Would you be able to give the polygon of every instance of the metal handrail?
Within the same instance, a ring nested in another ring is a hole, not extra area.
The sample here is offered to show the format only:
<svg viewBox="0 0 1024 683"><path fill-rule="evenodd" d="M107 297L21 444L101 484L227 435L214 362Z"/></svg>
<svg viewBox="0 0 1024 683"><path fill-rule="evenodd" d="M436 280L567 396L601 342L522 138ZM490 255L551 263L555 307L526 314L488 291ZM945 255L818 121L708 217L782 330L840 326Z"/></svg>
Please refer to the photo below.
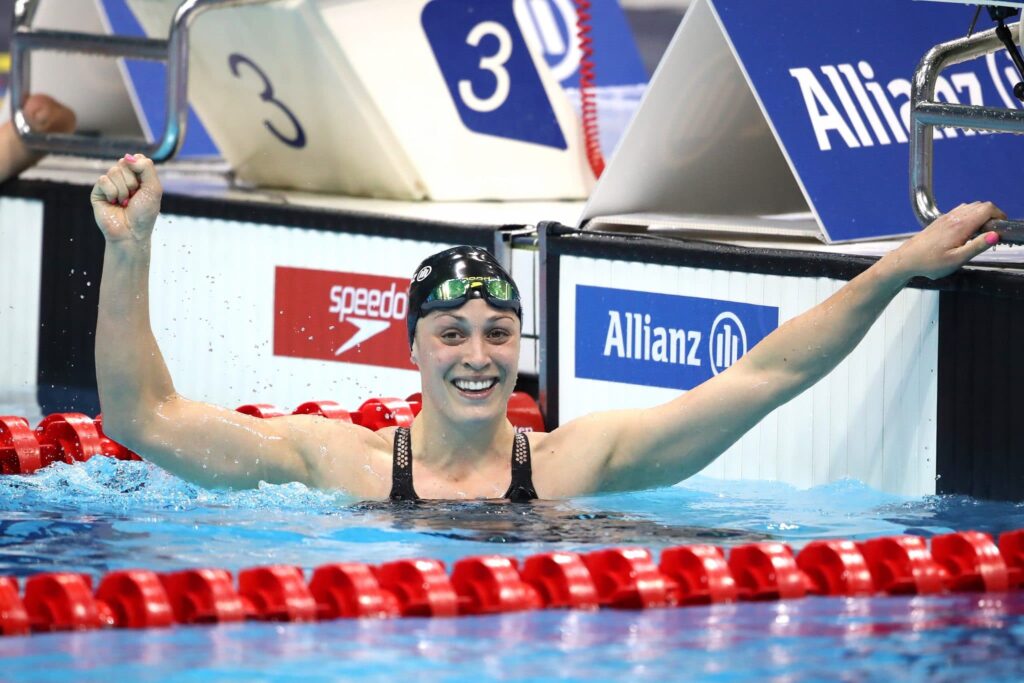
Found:
<svg viewBox="0 0 1024 683"><path fill-rule="evenodd" d="M913 76L911 95L910 182L912 208L922 226L929 224L941 215L935 200L933 188L933 130L937 126L1024 134L1024 110L947 103L934 100L936 83L941 72L948 67L1001 49L1003 45L994 29L940 44L927 52L920 62ZM1024 244L1024 222L1015 220L992 220L985 225L999 234L1003 242ZM1012 33L1015 41L1020 42L1018 33L1015 29Z"/></svg>
<svg viewBox="0 0 1024 683"><path fill-rule="evenodd" d="M186 0L177 8L166 40L57 31L33 31L31 26L40 0L17 0L14 5L10 51L11 55L10 99L12 103L12 121L17 132L28 147L39 151L97 157L109 157L132 151L141 152L156 161L164 161L173 157L181 147L186 130L188 111L189 32L193 21L201 14L210 9L267 3L274 0ZM35 50L47 50L167 62L165 127L161 135L153 143L141 138L96 137L77 134L42 133L33 130L23 110L25 95L31 92L31 73L29 53Z"/></svg>

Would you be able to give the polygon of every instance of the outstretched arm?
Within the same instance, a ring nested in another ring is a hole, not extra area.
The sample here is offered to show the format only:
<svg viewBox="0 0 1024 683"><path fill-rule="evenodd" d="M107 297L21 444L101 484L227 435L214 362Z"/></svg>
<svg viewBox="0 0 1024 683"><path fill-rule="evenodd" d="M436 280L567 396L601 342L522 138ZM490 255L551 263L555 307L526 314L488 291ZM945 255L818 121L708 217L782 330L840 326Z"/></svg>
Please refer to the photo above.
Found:
<svg viewBox="0 0 1024 683"><path fill-rule="evenodd" d="M989 202L958 206L870 267L825 301L778 328L729 369L669 403L648 410L620 411L587 417L553 432L552 438L563 430L597 428L609 442L608 450L595 454L593 488L601 490L629 489L673 484L700 471L767 415L823 378L854 349L894 296L916 275L935 279L949 274L999 240L994 233L977 234L987 220L1006 217Z"/></svg>
<svg viewBox="0 0 1024 683"><path fill-rule="evenodd" d="M178 395L151 328L148 285L152 235L163 192L152 161L140 155L127 155L97 181L90 195L95 217L106 239L96 335L97 381L107 434L173 473L202 485L252 487L263 481L274 483L299 481L314 485L339 481L321 445L328 441L338 443L349 452L367 449L361 441L373 436L370 431L306 416L261 420L219 407L186 399Z"/></svg>

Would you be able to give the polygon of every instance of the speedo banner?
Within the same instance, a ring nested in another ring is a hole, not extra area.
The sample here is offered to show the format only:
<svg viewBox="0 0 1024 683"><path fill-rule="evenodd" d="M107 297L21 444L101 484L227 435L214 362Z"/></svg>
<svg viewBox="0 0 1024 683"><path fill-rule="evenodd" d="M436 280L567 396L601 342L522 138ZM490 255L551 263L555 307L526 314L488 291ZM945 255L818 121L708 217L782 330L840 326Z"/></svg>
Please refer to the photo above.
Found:
<svg viewBox="0 0 1024 683"><path fill-rule="evenodd" d="M408 311L407 278L277 266L275 273L274 322L274 355L337 361L402 369L414 369L410 359L405 319Z"/></svg>

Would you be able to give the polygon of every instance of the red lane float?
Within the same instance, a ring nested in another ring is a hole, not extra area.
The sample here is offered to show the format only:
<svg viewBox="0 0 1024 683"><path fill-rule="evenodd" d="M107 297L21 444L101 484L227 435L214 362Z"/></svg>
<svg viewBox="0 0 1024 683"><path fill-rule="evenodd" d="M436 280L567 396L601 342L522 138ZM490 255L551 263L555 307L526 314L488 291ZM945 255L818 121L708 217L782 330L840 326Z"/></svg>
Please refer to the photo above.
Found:
<svg viewBox="0 0 1024 683"><path fill-rule="evenodd" d="M596 586L588 568L579 554L567 552L554 552L529 557L525 560L522 572L522 579L534 588L544 608L594 609L600 605Z"/></svg>
<svg viewBox="0 0 1024 683"><path fill-rule="evenodd" d="M522 579L514 561L509 558L500 556L467 557L455 563L451 577L451 583L458 597L460 614L475 615L538 609L544 605L536 589Z"/></svg>
<svg viewBox="0 0 1024 683"><path fill-rule="evenodd" d="M638 609L667 606L669 602L669 590L668 583L655 564L648 550L641 548L614 548L590 552L582 558L594 580L600 605L622 609Z"/></svg>
<svg viewBox="0 0 1024 683"><path fill-rule="evenodd" d="M375 431L389 427L411 427L414 417L412 409L406 401L396 398L373 398L364 402L353 416L354 422L368 429Z"/></svg>
<svg viewBox="0 0 1024 683"><path fill-rule="evenodd" d="M1024 530L1016 530L1002 533L999 539L999 551L1008 567L1008 583L1010 588L1021 588L1024 584Z"/></svg>
<svg viewBox="0 0 1024 683"><path fill-rule="evenodd" d="M382 588L370 565L355 563L337 563L322 566L316 569L309 586L317 605L317 614L320 619L355 618L385 618L402 616L396 596Z"/></svg>
<svg viewBox="0 0 1024 683"><path fill-rule="evenodd" d="M727 558L716 546L698 545L664 549L659 566L644 548L610 548L581 555L563 552L533 555L521 563L504 556L468 557L456 562L450 578L441 562L433 559L398 560L377 566L349 562L318 566L307 585L301 568L289 566L256 567L240 571L237 591L228 570L194 569L160 575L144 570L115 571L105 576L94 596L90 577L76 573L44 573L26 579L21 597L14 577L0 577L0 635L10 636L42 631L84 630L111 627L133 628L256 620L288 622L369 617L483 615L544 608L647 608L748 600L793 599L809 594L829 595L922 594L964 590L997 592L1020 587L1019 575L1024 565L1024 530L1003 533L997 547L988 534L966 531L933 538L931 553L922 538L907 536L874 539L860 544L842 540L811 541L795 559L788 545L774 541L734 547Z"/></svg>
<svg viewBox="0 0 1024 683"><path fill-rule="evenodd" d="M708 545L689 546L669 548L662 552L659 568L662 574L671 580L670 589L671 604L686 605L732 602L739 598L737 584L721 551L716 547Z"/></svg>
<svg viewBox="0 0 1024 683"><path fill-rule="evenodd" d="M16 416L0 416L0 474L31 474L55 462L71 464L101 455L123 460L142 460L138 455L104 434L101 414L93 420L79 413L59 413L46 416L34 431L25 418ZM298 406L291 415L309 414L357 424L372 430L398 426L409 427L421 408L421 395L417 393L404 400L393 398L372 398L362 404L358 410L350 412L331 400L309 401ZM543 431L545 427L539 407L529 394L513 392L508 403L508 417L517 431ZM287 411L267 403L251 403L237 407L236 412L263 419L287 416Z"/></svg>
<svg viewBox="0 0 1024 683"><path fill-rule="evenodd" d="M252 404L246 404L236 408L236 412L263 419L267 419L286 416L288 413L275 405L263 403L256 403Z"/></svg>
<svg viewBox="0 0 1024 683"><path fill-rule="evenodd" d="M433 559L411 559L386 563L376 568L375 574L382 587L397 598L400 614L404 616L457 616L459 600L441 562Z"/></svg>
<svg viewBox="0 0 1024 683"><path fill-rule="evenodd" d="M846 540L820 540L809 543L798 555L796 559L797 565L809 579L810 585L808 592L819 595L833 595L854 596L869 595L875 593L875 585L866 561L854 542Z"/></svg>
<svg viewBox="0 0 1024 683"><path fill-rule="evenodd" d="M113 457L125 460L140 460L137 455L104 435L100 418L94 421L87 416L76 413L62 413L46 416L35 430L30 429L28 423L24 418L13 416L0 416L0 474L30 474L55 462L74 464L98 455Z"/></svg>
<svg viewBox="0 0 1024 683"><path fill-rule="evenodd" d="M514 427L521 432L542 432L546 431L543 417L537 404L531 396L523 392L513 392L510 396L507 411L507 417Z"/></svg>
<svg viewBox="0 0 1024 683"><path fill-rule="evenodd" d="M302 404L296 408L293 414L298 415L305 414L318 415L330 419L350 423L353 421L350 412L334 401L323 400L325 401L310 401Z"/></svg>
<svg viewBox="0 0 1024 683"><path fill-rule="evenodd" d="M30 623L28 614L19 594L16 580L10 577L0 576L0 635L6 636L23 635L30 633Z"/></svg>
<svg viewBox="0 0 1024 683"><path fill-rule="evenodd" d="M148 570L126 570L113 572L105 576L96 592L97 599L109 606L115 628L155 628L171 626L174 622L171 604L160 578L156 573Z"/></svg>
<svg viewBox="0 0 1024 683"><path fill-rule="evenodd" d="M170 601L176 623L188 624L234 622L244 620L247 615L246 605L235 590L230 573L222 569L208 568L187 570L161 575L161 579Z"/></svg>
<svg viewBox="0 0 1024 683"><path fill-rule="evenodd" d="M873 539L860 544L860 549L867 562L878 589L888 594L931 594L943 591L948 574L932 557L923 539L915 536L897 536L893 537Z"/></svg>
<svg viewBox="0 0 1024 683"><path fill-rule="evenodd" d="M108 608L97 601L92 591L91 578L87 575L72 573L44 573L27 578L25 589L24 602L32 631L58 631L91 630L114 624L113 616Z"/></svg>
<svg viewBox="0 0 1024 683"><path fill-rule="evenodd" d="M740 600L774 600L800 598L806 595L809 584L807 577L798 567L789 546L779 542L764 542L736 547L730 552L728 564L737 584Z"/></svg>
<svg viewBox="0 0 1024 683"><path fill-rule="evenodd" d="M0 416L0 474L30 474L50 463L44 463L38 439L25 418L16 416Z"/></svg>
<svg viewBox="0 0 1024 683"><path fill-rule="evenodd" d="M405 399L413 412L414 416L418 416L422 408L422 396L421 392L417 392L412 394Z"/></svg>
<svg viewBox="0 0 1024 683"><path fill-rule="evenodd" d="M947 585L950 590L976 592L994 592L1007 590L1009 585L1007 566L991 536L982 532L968 531L934 537L931 542L931 552L935 560L946 570L948 577Z"/></svg>
<svg viewBox="0 0 1024 683"><path fill-rule="evenodd" d="M315 621L317 617L317 603L305 581L301 568L290 566L272 566L247 569L240 571L238 579L240 596L254 607L253 617L260 620L292 622L299 621Z"/></svg>
<svg viewBox="0 0 1024 683"><path fill-rule="evenodd" d="M46 416L35 429L37 439L44 452L44 461L52 457L51 462L59 460L69 464L85 461L94 456L104 454L99 433L92 419L80 413L59 413ZM54 449L53 456L47 453L48 448Z"/></svg>

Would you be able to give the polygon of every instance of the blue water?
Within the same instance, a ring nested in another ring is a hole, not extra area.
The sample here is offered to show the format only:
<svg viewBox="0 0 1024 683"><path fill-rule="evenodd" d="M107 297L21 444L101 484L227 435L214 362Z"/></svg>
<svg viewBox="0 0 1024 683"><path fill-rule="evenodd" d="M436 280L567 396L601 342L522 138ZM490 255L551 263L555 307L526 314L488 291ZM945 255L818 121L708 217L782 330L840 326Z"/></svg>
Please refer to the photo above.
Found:
<svg viewBox="0 0 1024 683"><path fill-rule="evenodd" d="M428 681L493 680L776 680L781 681L1024 680L1024 591L1010 594L858 599L809 598L796 601L628 612L544 612L437 620L345 621L299 625L258 623L145 631L111 631L0 638L0 680L32 681L151 680L394 680L403 676ZM583 551L616 545L642 545L655 551L678 544L709 542L728 547L771 536L798 547L815 538L867 538L906 532L925 536L973 528L994 534L1024 526L1024 506L954 497L905 498L884 494L851 480L802 491L776 483L726 482L696 478L678 487L634 494L609 495L526 506L479 502L395 506L364 503L297 485L267 486L253 492L211 492L190 485L147 464L95 458L79 466L58 465L30 477L0 477L0 574L25 576L44 571L85 571L97 578L114 569L140 567L162 571L205 565L236 570L265 564L294 564L307 568L341 560L373 562L424 555L450 562L469 555L499 553L520 557L556 549Z"/></svg>

